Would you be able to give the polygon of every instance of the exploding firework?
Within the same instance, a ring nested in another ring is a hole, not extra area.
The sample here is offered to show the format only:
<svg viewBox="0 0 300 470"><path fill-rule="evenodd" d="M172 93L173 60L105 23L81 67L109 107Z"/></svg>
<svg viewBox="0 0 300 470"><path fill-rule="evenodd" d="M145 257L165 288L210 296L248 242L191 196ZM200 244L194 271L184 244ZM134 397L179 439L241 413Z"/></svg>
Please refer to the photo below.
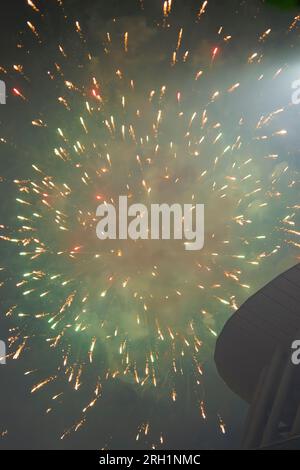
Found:
<svg viewBox="0 0 300 470"><path fill-rule="evenodd" d="M271 28L258 32L253 51L241 53L241 77L237 79L231 62L233 37L220 24L209 40L202 38L196 46L185 49L185 28L171 23L175 2L163 1L160 18L151 27L143 20L132 23L115 20L108 23L109 31L93 35L87 26L69 13L61 0L48 9L35 2L27 0L32 13L18 43L16 64L0 68L14 82L13 93L32 128L27 139L25 168L5 177L2 182L14 186L16 206L12 211L13 222L3 224L1 237L10 255L3 272L3 285L12 289L14 300L5 310L13 326L8 357L17 359L30 350L52 366L46 377L38 358L26 373L33 376L32 394L48 388L54 400L46 412L52 412L56 403L83 391L75 423L61 437L82 427L92 407L99 404L106 384L126 383L137 391L174 404L192 390L192 404L201 419L206 420L205 364L210 361L216 337L223 323L250 294L278 270L295 260L299 247L297 225L299 183L297 172L287 157L287 130L282 124L292 110L289 103L256 114L245 101L245 93L256 95L268 87L273 88L284 73L282 68L273 71L264 65L264 47L272 33ZM119 240L99 241L96 236L96 209L99 203L115 203L124 194L134 203L205 203L205 246L200 252L186 252L182 241ZM163 432L151 438L151 414L146 411L135 440L144 439L148 446L165 446ZM201 22L209 15L209 1L196 7L193 26L199 35ZM1 143L3 148L18 148L18 136L3 132ZM58 18L63 31L56 41L48 29L53 17ZM296 17L286 31L291 36L299 23ZM226 426L221 416L217 416L220 433L226 433ZM180 385L189 382L189 391Z"/></svg>

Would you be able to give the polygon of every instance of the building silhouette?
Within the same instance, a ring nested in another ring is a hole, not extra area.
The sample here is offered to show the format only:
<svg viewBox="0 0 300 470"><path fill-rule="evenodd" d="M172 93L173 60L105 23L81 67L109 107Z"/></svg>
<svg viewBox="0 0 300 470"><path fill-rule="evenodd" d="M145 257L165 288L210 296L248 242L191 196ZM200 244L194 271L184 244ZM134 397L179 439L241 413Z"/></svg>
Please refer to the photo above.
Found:
<svg viewBox="0 0 300 470"><path fill-rule="evenodd" d="M300 449L300 365L294 365L292 359L292 343L296 340L300 340L300 263L273 280L246 301L225 325L217 341L215 353L215 360L218 371L223 379L230 388L250 405L241 446L245 449L256 449L260 448L275 449Z"/></svg>

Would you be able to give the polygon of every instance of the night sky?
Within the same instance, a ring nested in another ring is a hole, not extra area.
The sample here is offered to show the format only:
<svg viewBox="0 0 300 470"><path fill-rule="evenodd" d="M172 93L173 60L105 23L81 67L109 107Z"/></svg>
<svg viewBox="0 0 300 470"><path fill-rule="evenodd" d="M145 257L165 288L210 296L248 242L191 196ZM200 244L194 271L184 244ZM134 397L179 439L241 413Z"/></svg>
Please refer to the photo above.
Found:
<svg viewBox="0 0 300 470"><path fill-rule="evenodd" d="M298 19L296 2L291 2L291 8L280 8L279 2L227 0L223 1L177 0L165 3L161 0L90 0L38 1L12 0L1 4L0 27L0 77L7 85L7 104L0 107L0 234L1 238L0 305L0 339L9 344L7 364L0 367L0 449L230 449L239 447L247 407L219 378L213 361L215 339L232 313L255 291L299 260L299 134L299 107L291 105L292 82L300 78ZM200 253L186 252L178 242L99 242L95 236L95 210L100 200L115 200L125 193L135 202L198 202L207 205L205 248Z"/></svg>

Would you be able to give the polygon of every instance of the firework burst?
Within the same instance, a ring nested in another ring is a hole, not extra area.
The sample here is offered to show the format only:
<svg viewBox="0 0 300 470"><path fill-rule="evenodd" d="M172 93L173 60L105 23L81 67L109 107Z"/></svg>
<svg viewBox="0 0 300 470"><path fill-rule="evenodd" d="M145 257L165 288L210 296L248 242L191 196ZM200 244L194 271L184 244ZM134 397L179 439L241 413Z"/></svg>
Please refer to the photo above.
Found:
<svg viewBox="0 0 300 470"><path fill-rule="evenodd" d="M51 361L51 372L45 376L38 360L27 374L33 376L32 394L48 388L53 400L46 411L50 413L58 402L83 390L78 418L62 437L81 428L92 408L100 402L105 384L126 382L137 390L174 403L185 393L181 383L190 380L193 406L201 419L206 419L205 366L211 357L216 337L225 319L276 270L295 259L299 247L297 223L299 186L297 172L276 149L286 149L287 130L282 123L292 107L288 104L262 113L258 117L245 108L243 98L250 76L254 95L268 83L271 88L285 71L264 72L264 46L272 34L271 28L258 32L254 52L242 54L243 72L238 80L232 70L224 80L217 79L230 61L232 36L219 24L211 48L202 37L200 47L185 48L185 28L172 25L173 1L162 2L161 17L153 27L113 20L110 31L95 38L79 19L72 18L62 0L58 0L54 12L28 0L32 13L20 38L16 63L0 70L14 82L13 92L32 127L32 140L26 149L26 169L3 179L14 186L16 207L13 211L14 223L4 223L1 229L3 242L12 244L11 259L3 271L3 285L14 289L13 303L7 306L6 313L13 325L8 356L17 360L30 349L44 359ZM132 202L153 203L205 203L205 247L199 252L186 252L181 241L99 241L96 236L96 209L99 202L115 203L120 195L126 195ZM151 417L146 412L135 439L155 446L164 446L164 434L151 436ZM195 10L194 26L196 30L210 12L207 0ZM56 42L49 33L51 14L59 19L63 32ZM3 132L1 139L2 147L18 148L17 135L13 138ZM225 421L218 415L219 432L226 433ZM292 36L298 24L295 18L287 32ZM32 71L29 64L34 56L35 62Z"/></svg>

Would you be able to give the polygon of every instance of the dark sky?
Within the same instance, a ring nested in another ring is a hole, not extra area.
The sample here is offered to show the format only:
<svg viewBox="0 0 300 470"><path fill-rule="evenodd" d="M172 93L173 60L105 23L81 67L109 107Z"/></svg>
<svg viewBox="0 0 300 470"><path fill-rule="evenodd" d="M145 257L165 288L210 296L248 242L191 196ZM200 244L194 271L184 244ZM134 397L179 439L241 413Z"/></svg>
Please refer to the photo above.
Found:
<svg viewBox="0 0 300 470"><path fill-rule="evenodd" d="M136 431L146 411L159 435L161 422L168 436L167 448L174 449L231 448L239 445L246 408L226 387L218 376L211 357L206 372L206 389L210 399L207 411L209 418L205 425L190 405L192 393L188 379L182 386L185 398L177 401L176 406L165 403L163 398L146 395L139 396L130 385L120 381L116 384L108 383L103 393L100 415L97 405L82 430L61 441L58 436L74 421L74 411L81 399L74 396L57 407L55 412L45 416L45 410L49 405L48 395L42 393L37 396L29 393L32 383L30 376L24 377L24 370L34 369L34 364L39 362L35 349L17 361L9 361L6 366L0 366L0 433L7 430L8 434L0 440L0 448L9 449L25 448L96 449L106 446L110 448L129 449L144 445L135 441ZM234 42L232 55L238 59L253 43L253 39L272 25L274 40L268 51L271 63L275 56L282 63L288 50L291 55L296 54L281 35L283 28L290 23L293 13L267 6L261 1L209 0L209 16L214 25L223 24L225 30L243 39ZM149 34L161 17L162 2L158 0L84 0L65 0L65 8L74 19L79 18L84 28L91 37L91 45L96 51L99 36L117 18L122 25L136 26L141 35ZM5 178L13 175L17 178L26 178L31 155L29 142L32 137L32 129L20 119L30 119L30 111L23 111L22 104L11 92L12 88L18 85L12 76L7 77L2 74L0 78L5 79L8 87L7 105L0 108L0 126L5 128L7 135L14 136L17 145L7 149L0 148L1 175ZM32 14L32 9L22 0L1 1L0 30L0 66L8 67L17 62L19 57L15 47L21 31L26 29L25 23ZM187 47L193 47L199 33L191 26L202 2L198 0L175 0L172 20L177 30L182 24L186 32ZM47 46L51 52L58 38L65 38L64 23L60 22L52 1L37 2L42 11L46 11L49 42ZM5 288L1 291L0 339L7 340L12 321L3 317L6 307L14 302L13 293ZM11 209L8 194L12 194L12 185L6 180L0 189L1 204L0 211L0 224L9 222L14 215ZM39 49L25 37L30 53L23 60L35 71L47 64L47 47L43 57ZM43 108L50 93L33 73L36 91L33 95L33 110L39 105ZM214 46L215 28L212 32L210 20L206 18L201 33L209 52ZM221 412L229 431L224 437L219 431L217 415ZM11 253L4 244L0 249L2 261L8 263ZM44 375L51 374L51 364L43 364ZM34 153L42 145L49 145L42 140L36 143ZM237 66L233 59L231 72ZM19 266L10 264L11 271ZM145 68L145 74L152 71Z"/></svg>

